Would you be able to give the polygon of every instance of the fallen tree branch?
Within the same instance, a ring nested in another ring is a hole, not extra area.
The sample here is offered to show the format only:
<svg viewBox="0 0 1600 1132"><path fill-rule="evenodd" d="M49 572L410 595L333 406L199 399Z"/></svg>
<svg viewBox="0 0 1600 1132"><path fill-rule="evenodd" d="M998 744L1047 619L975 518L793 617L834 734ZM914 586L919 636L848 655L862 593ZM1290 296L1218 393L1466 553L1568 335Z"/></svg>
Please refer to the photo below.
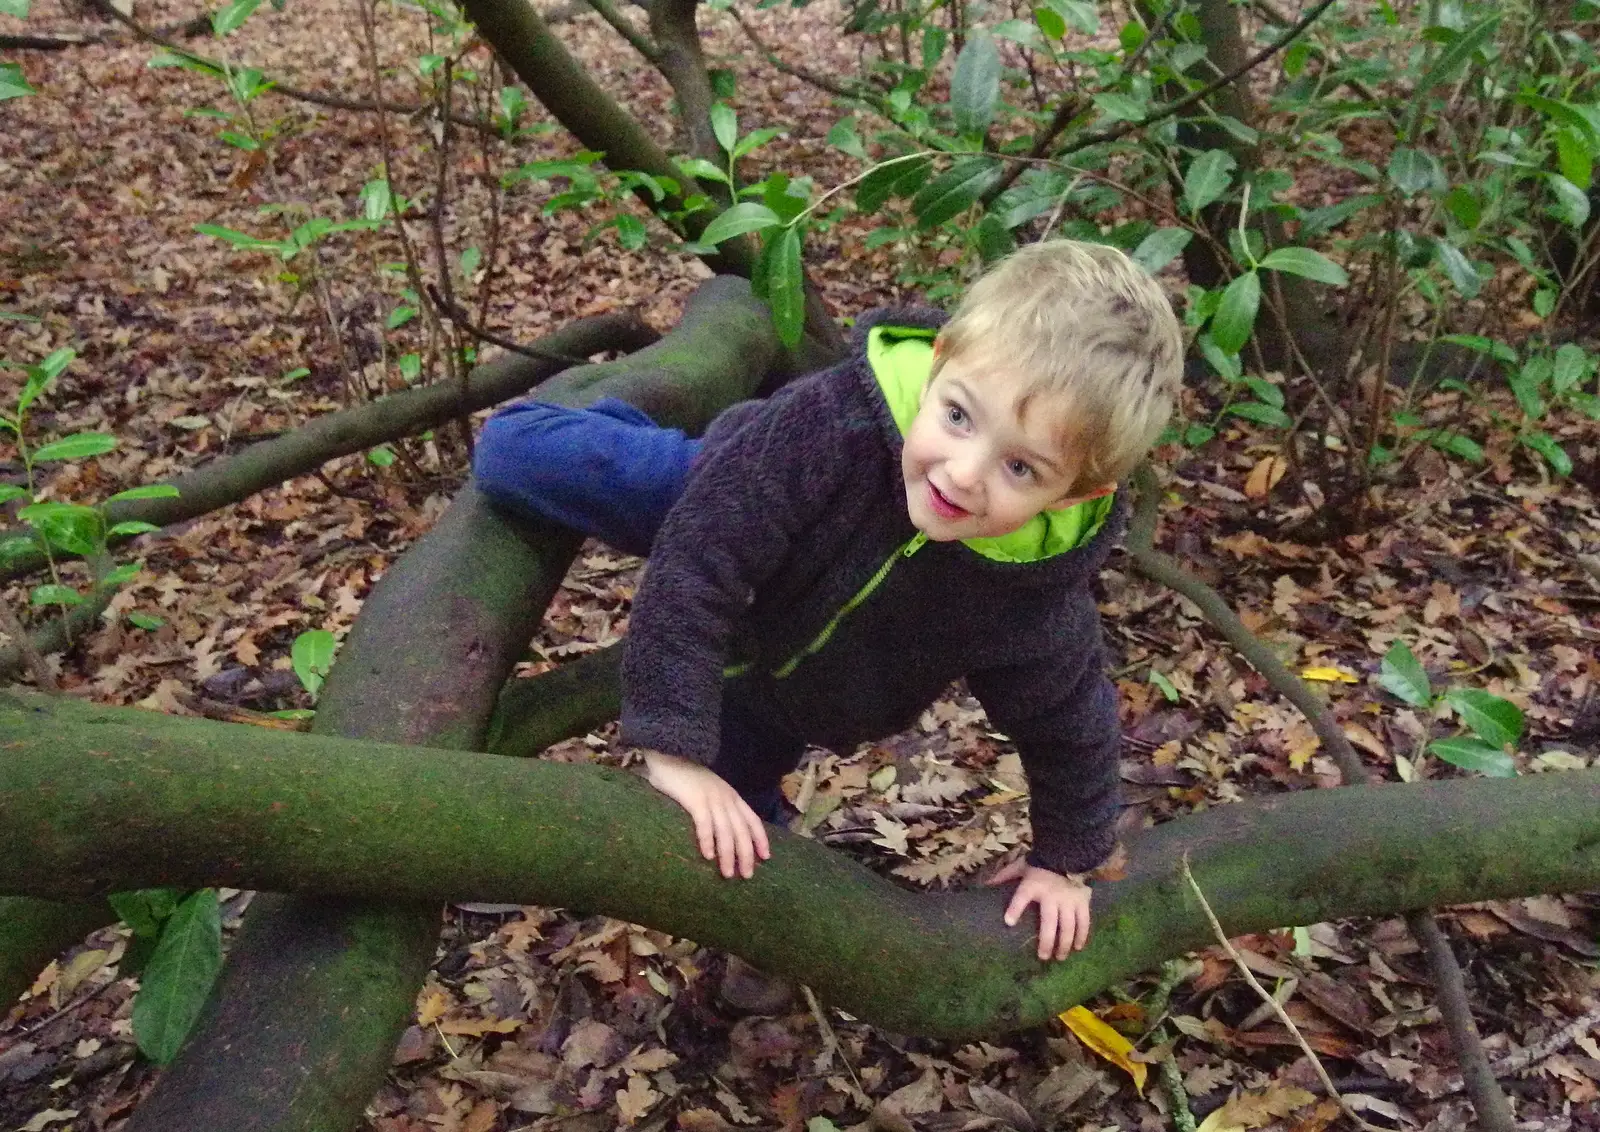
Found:
<svg viewBox="0 0 1600 1132"><path fill-rule="evenodd" d="M364 405L316 417L294 431L256 444L169 481L179 492L178 497L113 503L106 508L108 526L133 519L162 526L198 517L294 477L310 473L325 462L445 423L460 414L484 409L528 391L573 364L583 364L589 355L606 350L638 350L658 337L632 314L610 314L577 321L535 344L542 357L502 356L473 369L464 402L458 387L440 383L395 393ZM18 559L0 574L0 583L43 567L42 554Z"/></svg>
<svg viewBox="0 0 1600 1132"><path fill-rule="evenodd" d="M737 952L766 970L795 977L850 1013L898 1031L960 1038L1039 1025L1098 990L1211 941L1211 928L1183 887L1184 855L1212 905L1235 933L1445 903L1600 887L1600 770L1549 773L1515 780L1455 780L1294 792L1221 807L1141 832L1130 840L1128 876L1096 887L1097 929L1087 949L1066 962L1041 964L1034 954L1031 925L1004 926L1006 893L982 887L954 894L911 893L818 843L773 830L773 855L749 881L727 881L696 852L687 815L635 775L611 769L280 732L22 693L0 693L0 725L9 743L0 767L0 891L89 897L129 887L212 884L353 898L421 908L446 899L554 905L617 917Z"/></svg>
<svg viewBox="0 0 1600 1132"><path fill-rule="evenodd" d="M1127 555L1140 573L1191 600L1206 619L1276 690L1302 712L1339 768L1347 787L1371 783L1371 774L1321 699L1280 661L1275 653L1242 623L1218 592L1153 546L1161 492L1153 469L1145 462L1136 470L1134 479L1137 501L1127 540ZM1491 1132L1514 1132L1515 1122L1508 1103L1491 1070L1472 1017L1461 969L1430 910L1412 909L1405 920L1426 954L1440 1008L1479 1121Z"/></svg>
<svg viewBox="0 0 1600 1132"><path fill-rule="evenodd" d="M0 49L17 50L64 50L76 47L115 43L120 37L110 30L92 33L66 33L55 35L12 35L0 36ZM212 29L210 14L202 14L188 20L152 29L152 34L169 39L175 36L186 38L210 33Z"/></svg>
<svg viewBox="0 0 1600 1132"><path fill-rule="evenodd" d="M384 1077L434 952L440 903L421 889L409 894L302 890L303 896L257 901L239 936L201 1022L176 1060L128 1123L127 1132L165 1132L176 1127L295 1132L352 1128ZM581 540L576 533L548 523L512 523L469 484L428 534L405 553L368 596L321 694L311 736L284 735L290 741L340 742L334 735L452 750L479 750L502 683L526 649ZM749 395L780 356L770 316L741 279L720 276L701 285L673 333L629 358L571 369L541 392L551 401L578 407L608 395L625 398L664 424L697 433L725 405ZM386 819L345 798L328 825L349 832ZM435 750L411 757L423 776L410 781L415 798L432 796L425 779L450 761ZM523 761L481 756L490 763L526 767Z"/></svg>

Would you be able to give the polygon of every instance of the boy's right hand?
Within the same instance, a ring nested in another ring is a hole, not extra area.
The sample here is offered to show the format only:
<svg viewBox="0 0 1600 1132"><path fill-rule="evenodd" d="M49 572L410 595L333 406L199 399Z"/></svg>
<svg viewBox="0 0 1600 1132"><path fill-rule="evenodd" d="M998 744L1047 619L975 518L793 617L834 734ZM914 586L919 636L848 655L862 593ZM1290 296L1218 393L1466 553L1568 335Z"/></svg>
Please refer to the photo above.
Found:
<svg viewBox="0 0 1600 1132"><path fill-rule="evenodd" d="M692 818L700 851L704 859L717 861L723 877L732 878L736 872L746 879L753 876L756 861L770 858L770 848L764 824L734 788L712 770L688 759L652 750L643 750L649 784L681 805Z"/></svg>

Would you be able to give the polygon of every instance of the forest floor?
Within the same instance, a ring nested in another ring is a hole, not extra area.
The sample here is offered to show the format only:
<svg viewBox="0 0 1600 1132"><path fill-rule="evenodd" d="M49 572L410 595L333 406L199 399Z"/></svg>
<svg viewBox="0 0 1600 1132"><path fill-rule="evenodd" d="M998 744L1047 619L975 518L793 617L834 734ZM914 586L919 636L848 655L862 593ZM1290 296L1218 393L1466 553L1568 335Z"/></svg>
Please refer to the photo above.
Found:
<svg viewBox="0 0 1600 1132"><path fill-rule="evenodd" d="M115 454L52 467L47 496L86 502L173 474L394 386L400 356L421 340L417 324L385 330L405 282L379 265L401 257L389 232L336 236L287 264L195 233L197 222L262 233L279 223L258 206L294 200L302 217L352 218L384 155L370 116L269 95L251 105L276 138L265 161L217 141L218 123L188 110L221 102L214 78L148 64L155 50L121 38L62 52L13 52L39 96L0 103L0 309L39 321L0 321L0 357L29 362L70 344L80 356L33 414L37 438L94 429L119 438ZM800 999L770 1016L737 1016L715 994L724 956L645 928L546 908L449 907L436 963L369 1120L375 1132L801 1129L870 1124L881 1132L1172 1127L1171 1100L1060 1027L992 1043L945 1043L893 1035ZM1553 773L1595 763L1600 729L1600 539L1600 433L1574 420L1560 434L1579 465L1571 479L1550 480L1485 427L1488 462L1480 471L1427 454L1379 499L1380 521L1360 536L1320 536L1315 490L1296 490L1270 443L1239 421L1168 468L1159 543L1212 583L1296 671L1310 670L1371 770L1388 780L1460 774L1420 750L1450 728L1400 704L1376 685L1380 657L1404 639L1440 685L1480 687L1519 704L1528 719L1518 772ZM52 663L67 693L183 714L224 703L264 712L312 706L289 664L292 640L307 629L347 630L371 586L436 519L465 476L463 446L444 428L376 459L353 455L228 508L129 545L122 557L142 567L95 632ZM1126 728L1124 829L1255 794L1335 786L1339 776L1304 720L1206 626L1196 608L1111 561L1101 599ZM1017 848L1028 824L1018 758L970 698L954 688L909 732L851 752L821 753L788 784L798 827L910 885L967 885ZM1406 1129L1459 1127L1470 1118L1422 960L1399 919L1303 925L1236 941L1344 1090L1375 1125ZM1568 1031L1566 1040L1505 1081L1521 1118L1551 1129L1600 1129L1600 896L1566 895L1443 910L1492 1060ZM49 967L21 1003L0 1014L0 1128L117 1129L158 1073L134 1053L122 931L107 928ZM627 252L613 230L585 238L603 212L539 213L553 189L529 182L505 199L485 326L526 341L584 315L632 308L667 329L706 269L658 244ZM1270 1126L1312 1132L1339 1122L1294 1041L1216 948L1200 954L1172 995L1166 1024L1189 1103L1209 1132ZM352 4L291 0L281 12L265 5L234 37L188 41L293 85L365 99L371 92ZM742 121L787 129L758 160L836 185L857 167L823 141L837 116L825 95L762 64L728 15L704 13L711 62L734 71ZM641 563L590 544L551 607L528 674L619 639ZM897 282L901 246L864 247L865 220L847 216L812 241L807 268L840 316L911 297ZM558 132L534 131L509 146L458 135L448 164L456 201L442 232L451 250L488 246L484 182L518 163L574 151ZM605 86L666 138L671 100L666 85L594 16L563 22L559 33ZM751 15L786 58L845 73L858 62L833 3ZM414 59L439 48L410 11L380 17L387 98L415 98ZM407 197L430 197L437 170L426 120L391 122L394 186ZM1150 974L1089 1005L1148 1054ZM553 747L549 758L611 759L609 729ZM105 29L41 0L26 30ZM138 18L152 27L189 18L184 0L139 0ZM13 402L17 373L0 369L0 404ZM15 453L0 446L0 479L16 479ZM224 893L234 923L250 895Z"/></svg>

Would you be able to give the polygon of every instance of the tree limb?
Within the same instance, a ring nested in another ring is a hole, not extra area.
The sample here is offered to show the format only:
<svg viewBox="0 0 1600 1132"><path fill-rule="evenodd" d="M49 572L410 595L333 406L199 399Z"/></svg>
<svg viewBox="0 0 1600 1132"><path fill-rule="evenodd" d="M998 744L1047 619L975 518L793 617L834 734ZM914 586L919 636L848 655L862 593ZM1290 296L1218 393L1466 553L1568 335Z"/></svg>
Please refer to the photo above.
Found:
<svg viewBox="0 0 1600 1132"><path fill-rule="evenodd" d="M631 20L610 0L586 0L588 6L625 39L646 60L659 67L660 52L656 45L635 27Z"/></svg>
<svg viewBox="0 0 1600 1132"><path fill-rule="evenodd" d="M606 914L738 952L764 969L797 978L851 1014L900 1032L967 1038L1037 1025L1105 987L1210 941L1211 929L1182 876L1185 856L1217 914L1234 933L1451 902L1600 887L1600 770L1556 772L1514 780L1455 780L1300 791L1220 807L1135 834L1126 879L1096 886L1097 928L1088 948L1064 963L1039 963L1028 924L1004 927L1005 892L983 887L952 894L911 893L815 842L773 830L773 854L748 881L727 881L696 852L687 815L633 774L605 768L293 734L27 694L0 695L8 757L0 761L0 891L67 892L80 898L141 886L215 884L425 906L446 899L542 904Z"/></svg>
<svg viewBox="0 0 1600 1132"><path fill-rule="evenodd" d="M649 25L659 52L653 62L672 87L678 103L678 116L689 142L689 152L720 166L726 160L713 133L710 117L714 96L700 43L696 14L699 0L652 0L648 10ZM714 185L710 188L723 204L731 203L732 186L723 191Z"/></svg>
<svg viewBox="0 0 1600 1132"><path fill-rule="evenodd" d="M583 364L588 355L611 349L636 350L655 340L656 335L630 312L579 320L525 349L538 352L538 359L508 354L475 367L470 376L465 404L457 387L441 383L402 391L356 407L316 417L289 434L255 444L232 456L221 458L169 481L180 492L176 498L127 501L107 505L108 526L133 519L161 526L192 519L294 477L311 472L329 460L440 425L463 412L478 411L524 393L573 364ZM0 583L43 567L42 554L18 559L0 574Z"/></svg>
<svg viewBox="0 0 1600 1132"><path fill-rule="evenodd" d="M282 1132L352 1127L384 1076L433 952L438 925L438 902L421 889L409 894L299 890L308 894L253 908L196 1032L128 1125L128 1132L204 1127ZM512 666L521 657L581 540L553 523L511 523L469 484L433 530L404 554L368 596L322 692L311 735L290 738L334 743L333 735L454 750L480 749L497 695ZM770 317L743 280L721 277L703 284L673 334L629 358L570 370L542 393L557 404L584 405L607 395L624 397L663 423L697 432L724 406L753 392L769 365L780 358ZM353 810L328 822L343 830L369 821ZM428 798L430 769L410 782L414 797ZM443 764L436 750L416 761L420 768ZM484 755L488 763L527 764Z"/></svg>

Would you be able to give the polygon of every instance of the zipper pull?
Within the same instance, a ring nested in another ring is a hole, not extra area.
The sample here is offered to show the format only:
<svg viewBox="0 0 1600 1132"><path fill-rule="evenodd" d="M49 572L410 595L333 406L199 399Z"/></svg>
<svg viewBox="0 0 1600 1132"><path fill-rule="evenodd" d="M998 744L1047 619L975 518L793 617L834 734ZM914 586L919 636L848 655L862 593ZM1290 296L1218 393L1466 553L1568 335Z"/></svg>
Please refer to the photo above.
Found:
<svg viewBox="0 0 1600 1132"><path fill-rule="evenodd" d="M925 532L919 531L902 549L903 556L909 558L928 541L928 537Z"/></svg>

